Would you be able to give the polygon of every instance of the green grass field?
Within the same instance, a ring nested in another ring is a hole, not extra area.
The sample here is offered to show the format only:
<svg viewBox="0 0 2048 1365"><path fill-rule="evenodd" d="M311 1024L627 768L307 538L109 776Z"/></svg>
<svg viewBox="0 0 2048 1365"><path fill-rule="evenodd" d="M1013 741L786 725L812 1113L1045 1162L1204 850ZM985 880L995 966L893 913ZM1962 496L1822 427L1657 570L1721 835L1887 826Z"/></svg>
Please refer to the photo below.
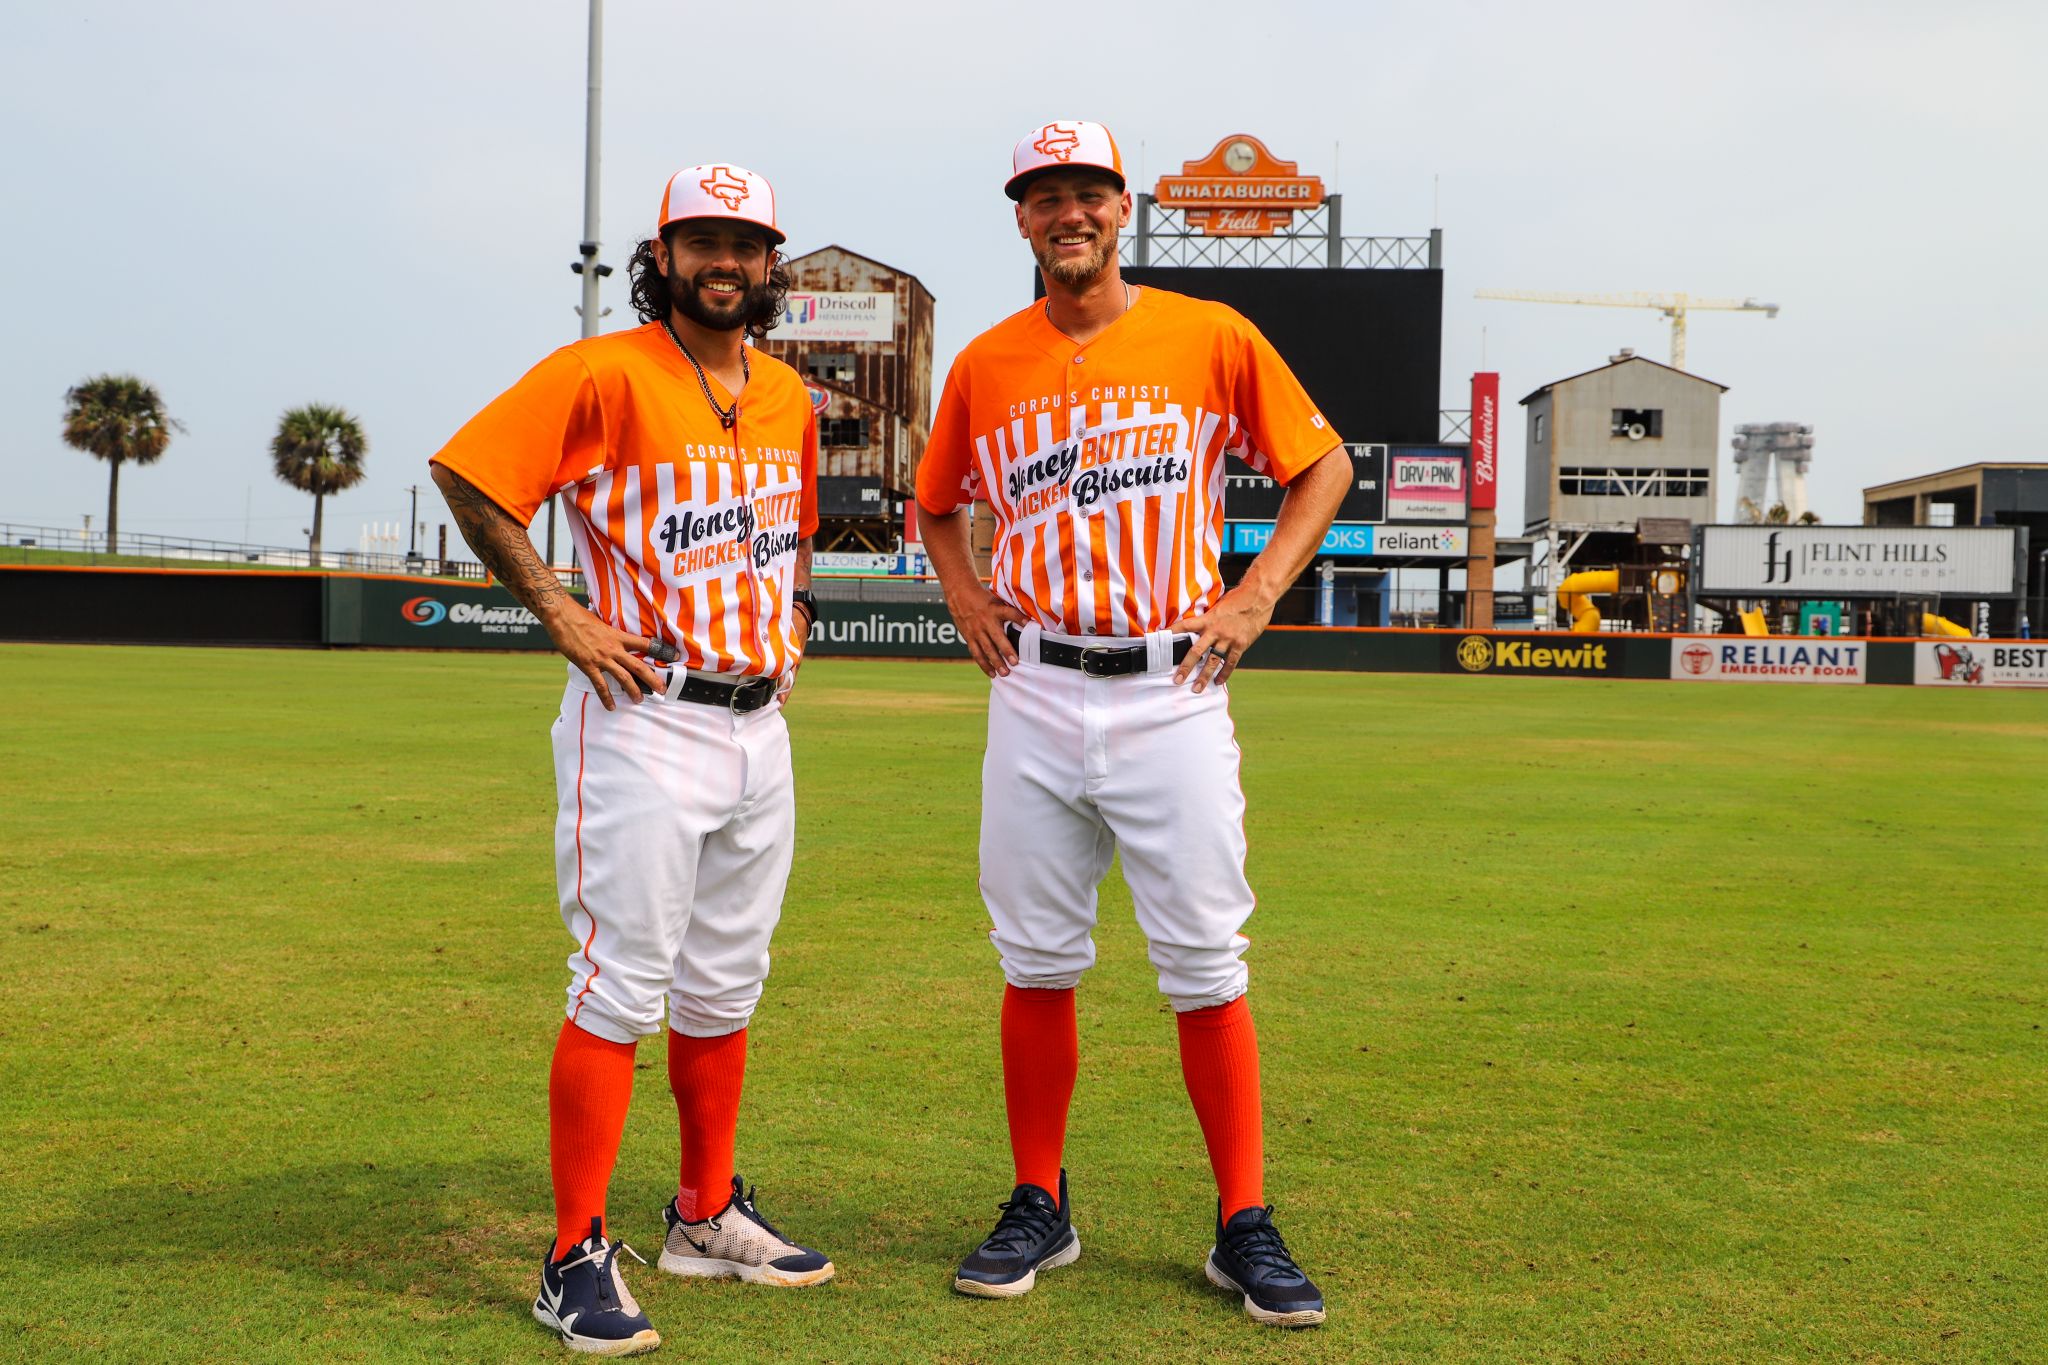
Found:
<svg viewBox="0 0 2048 1365"><path fill-rule="evenodd" d="M1213 1195L1173 1043L1120 882L1105 890L1101 965L1082 991L1082 1071L1068 1158L1084 1258L1012 1304L951 1296L950 1268L987 1228L1009 1181L993 1023L1000 985L973 870L983 681L967 666L814 662L791 709L802 803L798 861L751 1057L739 1157L772 1219L835 1256L838 1282L803 1294L677 1281L633 1265L632 1285L679 1360L1303 1360L1475 1362L2038 1361L2048 1358L2048 794L2048 697L2023 693L1246 672L1232 686L1250 808L1253 986L1265 1057L1270 1189L1281 1226L1332 1302L1326 1328L1288 1336L1254 1327L1200 1276ZM562 681L552 658L9 646L1 650L0 967L0 1360L517 1361L567 1358L527 1315L548 1211L544 1092L570 945L552 903L547 732ZM651 1045L612 1194L616 1232L651 1256L674 1179L674 1112Z"/></svg>

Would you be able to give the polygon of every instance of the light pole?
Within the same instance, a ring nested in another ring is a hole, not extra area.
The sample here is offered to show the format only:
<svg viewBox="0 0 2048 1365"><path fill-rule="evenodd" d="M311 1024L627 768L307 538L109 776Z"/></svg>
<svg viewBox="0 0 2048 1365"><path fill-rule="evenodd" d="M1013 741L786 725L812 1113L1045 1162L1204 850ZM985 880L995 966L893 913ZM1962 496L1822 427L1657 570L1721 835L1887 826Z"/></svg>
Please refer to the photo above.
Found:
<svg viewBox="0 0 2048 1365"><path fill-rule="evenodd" d="M421 561L417 549L417 535L418 529L417 508L420 486L415 484L406 489L411 496L411 508L409 520L408 550L406 554L406 562L409 569Z"/></svg>
<svg viewBox="0 0 2048 1365"><path fill-rule="evenodd" d="M599 281L614 272L610 266L598 262L602 21L602 0L589 0L584 208L583 233L578 249L580 259L572 263L570 269L581 277L581 334L585 339L597 334L601 317L610 310L599 311ZM555 565L556 499L548 499L545 556L550 569Z"/></svg>

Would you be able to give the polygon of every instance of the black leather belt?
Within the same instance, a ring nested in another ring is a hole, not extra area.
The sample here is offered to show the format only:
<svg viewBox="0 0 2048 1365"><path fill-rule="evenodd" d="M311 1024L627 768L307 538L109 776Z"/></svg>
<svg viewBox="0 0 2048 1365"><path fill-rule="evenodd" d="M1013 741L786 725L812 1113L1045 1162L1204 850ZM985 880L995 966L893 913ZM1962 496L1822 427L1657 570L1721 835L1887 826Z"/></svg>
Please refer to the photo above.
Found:
<svg viewBox="0 0 2048 1365"><path fill-rule="evenodd" d="M763 708L775 700L778 680L766 677L751 677L736 684L689 674L679 691L673 692L674 698L696 703L726 707L736 714L746 714ZM664 670L662 674L664 695L668 695L673 682L673 674Z"/></svg>
<svg viewBox="0 0 2048 1365"><path fill-rule="evenodd" d="M1150 665L1149 647L1143 643L1113 646L1079 646L1041 638L1038 647L1039 663L1078 670L1090 677L1103 678L1135 675L1148 672ZM1177 665L1185 659L1194 642L1190 636L1174 640L1171 662ZM1006 629L1013 644L1021 640L1021 631L1011 624Z"/></svg>

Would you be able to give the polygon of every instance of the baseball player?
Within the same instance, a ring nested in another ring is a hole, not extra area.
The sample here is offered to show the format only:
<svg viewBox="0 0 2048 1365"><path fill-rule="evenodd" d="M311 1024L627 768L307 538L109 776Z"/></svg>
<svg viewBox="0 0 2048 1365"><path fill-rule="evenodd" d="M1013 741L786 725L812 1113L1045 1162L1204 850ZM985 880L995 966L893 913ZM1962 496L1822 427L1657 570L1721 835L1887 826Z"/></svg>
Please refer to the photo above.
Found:
<svg viewBox="0 0 2048 1365"><path fill-rule="evenodd" d="M1260 1323L1304 1327L1324 1320L1323 1298L1289 1253L1265 1203L1258 1061L1240 929L1251 912L1238 759L1224 685L1324 536L1351 478L1342 444L1265 338L1233 309L1121 280L1117 240L1133 209L1115 142L1099 123L1066 121L1045 125L1017 143L1007 191L1048 295L974 339L952 365L916 482L924 539L955 623L991 683L979 874L1006 982L999 1033L1016 1184L991 1235L959 1266L954 1288L971 1296L1010 1297L1030 1291L1038 1273L1079 1257L1061 1154L1078 1059L1074 987L1093 962L1097 886L1118 849L1161 988L1175 1007L1183 1072L1220 1192L1208 1279L1243 1296L1244 1310ZM1218 573L1226 453L1287 485L1270 543L1233 588ZM985 497L995 515L992 591L972 568L966 507Z"/></svg>
<svg viewBox="0 0 2048 1365"><path fill-rule="evenodd" d="M699 165L677 172L664 190L654 238L640 244L630 267L641 326L560 348L469 422L432 460L432 474L479 559L542 621L570 669L553 739L558 807L556 846L561 915L573 939L566 1011L549 1074L550 1156L557 1224L532 1312L573 1350L613 1356L654 1349L661 1340L625 1286L606 1219L606 1193L626 1119L638 1039L667 1028L668 1073L680 1120L680 1177L658 1266L666 1272L795 1288L830 1280L833 1264L770 1227L733 1165L749 1020L760 996L792 856L794 810L789 741L780 708L817 609L808 588L816 503L814 422L806 385L790 367L745 345L779 317L789 280L775 253L782 240L768 181L736 165ZM534 551L525 529L543 500L560 493L591 599L588 610L568 596Z"/></svg>

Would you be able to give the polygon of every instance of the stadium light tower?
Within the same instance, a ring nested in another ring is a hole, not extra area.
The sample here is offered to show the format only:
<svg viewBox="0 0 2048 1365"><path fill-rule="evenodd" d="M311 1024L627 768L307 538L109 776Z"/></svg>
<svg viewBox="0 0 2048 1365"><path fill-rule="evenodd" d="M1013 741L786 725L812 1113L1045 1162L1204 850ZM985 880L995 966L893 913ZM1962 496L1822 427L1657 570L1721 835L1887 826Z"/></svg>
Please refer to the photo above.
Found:
<svg viewBox="0 0 2048 1365"><path fill-rule="evenodd" d="M588 22L586 126L583 233L578 250L580 258L569 266L581 279L581 302L577 309L581 318L581 337L588 338L597 334L600 319L611 310L599 308L599 281L614 272L612 267L598 262L602 22L602 0L589 0ZM551 569L555 562L556 499L548 499L544 557Z"/></svg>

